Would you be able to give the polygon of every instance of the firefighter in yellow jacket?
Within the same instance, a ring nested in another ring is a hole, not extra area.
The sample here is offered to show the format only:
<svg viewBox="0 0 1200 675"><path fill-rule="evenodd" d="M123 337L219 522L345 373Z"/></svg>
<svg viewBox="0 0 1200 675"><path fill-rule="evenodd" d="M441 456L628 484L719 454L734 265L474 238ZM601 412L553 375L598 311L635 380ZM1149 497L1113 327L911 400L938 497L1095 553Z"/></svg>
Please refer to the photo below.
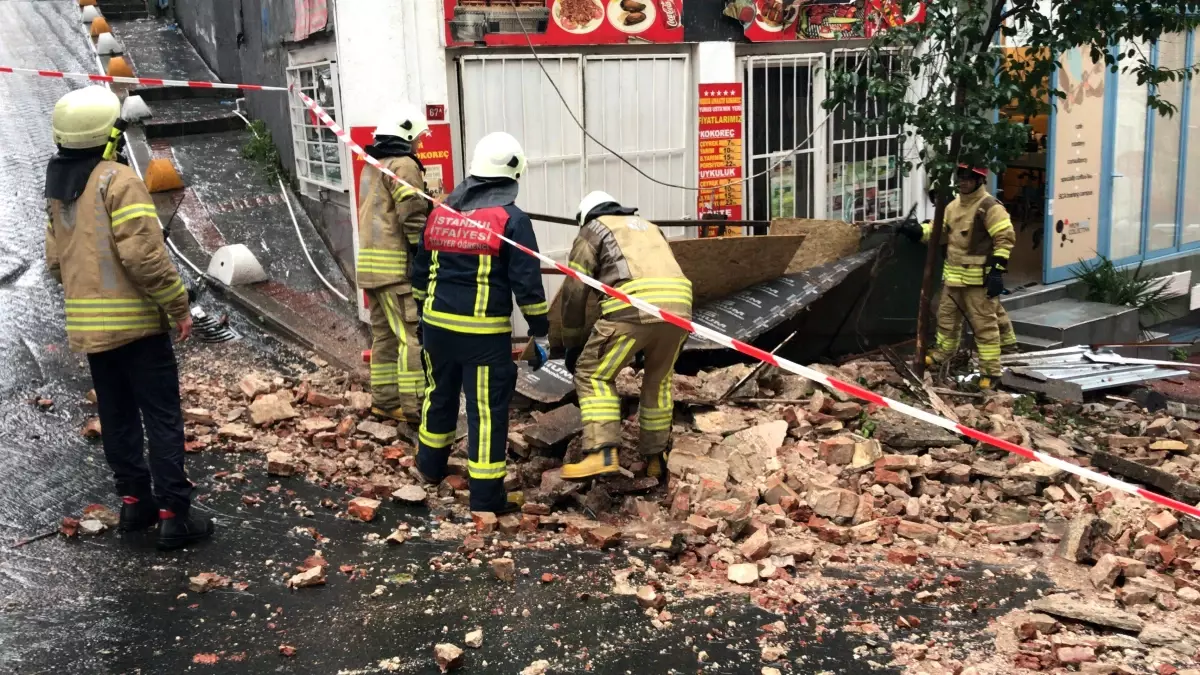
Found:
<svg viewBox="0 0 1200 675"><path fill-rule="evenodd" d="M938 327L935 347L927 355L927 364L934 365L940 363L957 349L961 334L964 313L973 332L981 368L980 388L987 389L993 387L993 380L1001 375L1000 359L1002 322L1007 325L1005 332L1011 335L1011 322L1001 320L1002 309L998 297L1004 290L1003 278L1016 237L1009 215L1000 201L988 193L984 186L987 170L960 165L957 174L958 197L946 207L941 243L948 247L943 271L943 291L937 314ZM909 222L900 227L900 232L915 240L928 242L932 229L929 223L919 225ZM1015 333L1011 340L1015 345Z"/></svg>
<svg viewBox="0 0 1200 675"><path fill-rule="evenodd" d="M86 353L96 393L106 459L112 471L122 503L119 526L122 531L144 530L161 521L157 545L164 549L179 548L212 535L213 521L190 516L191 486L184 469L184 435L177 366L169 334L170 322L179 328L181 340L188 336L192 325L186 288L168 256L154 205L141 178L118 158L123 139L119 97L99 85L69 93L57 102L52 116L53 136L59 150L48 165L45 188L47 202L46 261L49 272L64 286L66 327L71 350ZM149 445L149 465L143 453L144 434Z"/></svg>
<svg viewBox="0 0 1200 675"><path fill-rule="evenodd" d="M688 332L609 296L599 297L600 317L592 327L587 325L588 304L598 293L575 279L568 279L562 289L562 330L568 370L573 373L583 421L584 460L563 467L563 478L575 480L619 472L618 449L621 439L621 403L614 386L615 376L641 352L645 362L639 409L639 449L647 462L647 476L664 476L674 408L671 388L675 364ZM570 252L569 267L686 319L691 317L692 287L678 265L659 227L635 214L637 209L624 207L604 192L592 192L583 199L578 210L581 229Z"/></svg>
<svg viewBox="0 0 1200 675"><path fill-rule="evenodd" d="M357 267L357 283L367 294L372 328L371 381L374 414L419 425L425 380L421 362L421 347L418 336L418 308L412 292L410 266L429 210L428 204L414 188L424 188L424 168L417 156L421 137L429 132L429 125L416 106L404 105L393 111L374 131L374 142L365 151L410 185L399 184L370 165L364 167L360 178L358 214L359 244Z"/></svg>

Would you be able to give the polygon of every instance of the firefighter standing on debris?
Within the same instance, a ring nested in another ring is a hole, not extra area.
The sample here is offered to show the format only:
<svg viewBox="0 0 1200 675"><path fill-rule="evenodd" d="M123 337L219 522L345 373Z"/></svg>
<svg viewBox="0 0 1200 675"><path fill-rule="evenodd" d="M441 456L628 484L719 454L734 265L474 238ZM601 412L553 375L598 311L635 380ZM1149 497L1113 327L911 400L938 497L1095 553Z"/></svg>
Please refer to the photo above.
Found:
<svg viewBox="0 0 1200 675"><path fill-rule="evenodd" d="M46 259L48 271L64 286L67 333L71 350L86 353L97 398L105 457L114 474L117 492L122 498L119 527L123 531L145 530L162 521L158 537L158 548L175 549L209 537L215 529L211 520L191 517L191 486L184 469L184 434L177 366L169 334L170 324L178 326L181 341L189 336L192 324L187 289L168 256L155 207L144 183L132 169L116 159L123 143L120 100L105 87L95 86L70 92L58 101L52 115L53 136L59 152L48 163L45 190L47 202ZM143 453L143 428L149 447L149 465Z"/></svg>
<svg viewBox="0 0 1200 675"><path fill-rule="evenodd" d="M365 151L402 179L407 185L396 182L371 165L364 165L360 179L358 212L359 244L357 271L358 286L366 291L372 328L371 383L373 402L372 412L379 416L419 425L425 378L421 363L421 347L418 335L418 309L411 284L409 267L429 210L427 201L418 194L417 188L424 188L424 168L417 156L421 137L429 132L428 122L415 106L404 105L391 112L375 130L373 143Z"/></svg>
<svg viewBox="0 0 1200 675"><path fill-rule="evenodd" d="M437 483L444 477L457 426L460 392L465 392L468 418L468 468L471 510L504 513L516 507L508 501L504 486L509 406L515 388L517 368L512 359L511 320L514 296L534 338L548 335L548 309L538 261L480 230L480 224L533 250L538 248L530 218L515 204L519 180L526 168L526 155L517 140L504 132L486 135L476 146L467 179L433 210L422 233L414 268L413 291L422 304L421 319L429 381L425 395L416 467L424 480Z"/></svg>
<svg viewBox="0 0 1200 675"><path fill-rule="evenodd" d="M567 278L562 291L562 328L567 370L573 373L583 421L583 461L563 466L563 478L575 480L619 472L618 451L622 436L621 402L615 391L614 378L640 352L645 362L639 410L639 449L647 459L647 476L664 477L673 416L672 381L676 361L688 332L613 298L600 298L600 317L592 327L587 326L588 304L596 293L579 281ZM692 283L684 276L661 230L604 192L592 192L581 201L578 218L582 227L570 252L569 267L683 318L691 318Z"/></svg>
<svg viewBox="0 0 1200 675"><path fill-rule="evenodd" d="M972 329L979 356L981 374L980 389L990 389L1001 374L1002 315L1006 339L1011 334L1011 343L1015 346L1015 335L997 297L1005 290L1003 278L1016 237L1009 215L1000 201L988 193L984 186L987 176L986 169L959 165L957 175L958 196L946 207L941 243L948 246L943 272L943 290L938 309L936 343L926 359L928 365L939 364L955 351L961 338L964 314ZM903 224L898 231L914 241L928 242L932 229L931 223L917 224L911 221Z"/></svg>

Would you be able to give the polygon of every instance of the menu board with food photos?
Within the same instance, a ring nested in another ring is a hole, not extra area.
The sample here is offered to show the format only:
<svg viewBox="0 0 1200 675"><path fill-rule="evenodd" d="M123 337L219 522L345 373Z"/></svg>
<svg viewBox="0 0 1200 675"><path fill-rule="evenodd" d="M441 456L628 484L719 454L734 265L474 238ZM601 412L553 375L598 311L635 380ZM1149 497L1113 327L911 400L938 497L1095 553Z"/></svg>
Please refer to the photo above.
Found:
<svg viewBox="0 0 1200 675"><path fill-rule="evenodd" d="M683 0L445 0L445 13L447 46L456 46L567 45L617 44L630 42L683 43Z"/></svg>
<svg viewBox="0 0 1200 675"><path fill-rule="evenodd" d="M889 28L923 21L925 17L924 3L917 3L909 13L903 13L899 0L725 0L724 14L740 22L748 39L754 42L805 40L827 40L869 38Z"/></svg>

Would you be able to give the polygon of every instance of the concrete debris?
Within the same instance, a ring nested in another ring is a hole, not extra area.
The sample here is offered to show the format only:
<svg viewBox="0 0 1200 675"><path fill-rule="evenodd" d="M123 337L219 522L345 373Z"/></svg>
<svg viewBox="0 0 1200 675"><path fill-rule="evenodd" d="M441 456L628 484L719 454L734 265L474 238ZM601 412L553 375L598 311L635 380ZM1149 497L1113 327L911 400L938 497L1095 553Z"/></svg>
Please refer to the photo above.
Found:
<svg viewBox="0 0 1200 675"><path fill-rule="evenodd" d="M289 402L274 394L267 394L256 399L248 408L252 423L257 426L264 426L297 417L297 414Z"/></svg>
<svg viewBox="0 0 1200 675"><path fill-rule="evenodd" d="M468 648L477 649L481 648L483 644L483 631L480 627L465 634L464 643Z"/></svg>
<svg viewBox="0 0 1200 675"><path fill-rule="evenodd" d="M205 593L213 589L228 587L231 583L230 578L213 573L206 572L190 577L188 587L190 592L197 593Z"/></svg>
<svg viewBox="0 0 1200 675"><path fill-rule="evenodd" d="M1047 614L1126 631L1140 631L1146 623L1135 614L1122 611L1113 607L1104 606L1075 599L1062 594L1058 594L1041 598L1029 604L1029 609Z"/></svg>
<svg viewBox="0 0 1200 675"><path fill-rule="evenodd" d="M326 584L325 566L313 566L291 577L287 583L288 587L296 589Z"/></svg>
<svg viewBox="0 0 1200 675"><path fill-rule="evenodd" d="M611 595L640 608L649 631L675 626L696 592L736 589L769 612L804 612L810 622L823 590L883 597L901 591L886 581L903 576L913 604L944 613L951 626L971 602L978 573L957 572L975 559L990 562L982 577L1064 575L1073 594L1050 593L997 620L997 662L962 662L940 636L941 623L914 610L887 618L860 616L843 630L886 636L872 662L885 663L889 643L893 665L964 675L1025 669L1101 672L1130 655L1150 672L1166 662L1149 654L1183 654L1193 640L1183 627L1200 604L1200 523L1135 497L1076 478L1060 469L991 448L767 368L723 403L717 401L751 365L676 376L677 400L666 476L646 477L646 460L636 452L639 431L635 415L622 418L621 475L579 483L562 479L562 465L580 457L581 417L578 406L543 404L519 398L510 416L506 489L525 498L518 514L470 513L465 447L452 445L448 477L430 486L414 470L415 449L405 427L370 416L370 395L329 370L296 378L254 375L222 382L184 380L183 389L188 449L244 453L245 470L314 481L330 491L321 506L367 522L377 522L382 500L430 509L429 526L389 523L380 531L359 525L368 544L404 546L388 553L421 551L413 542L447 541L449 551L430 558L430 571L459 573L464 563L480 567L506 587L487 592L509 596L521 577L547 592L574 593L573 578L560 570L518 568L513 558L563 545L596 549L613 565ZM1179 497L1200 480L1200 434L1194 421L1147 414L1132 404L1015 404L1012 395L988 392L979 397L943 399L962 422L1084 467L1118 473ZM893 396L906 382L887 363L860 360L839 366L840 377ZM802 669L784 629L759 641L762 663L747 671L768 673ZM292 589L323 583L328 564L318 557L285 580ZM466 648L481 649L483 631L469 624L446 628L465 636ZM638 373L626 368L616 383L621 395L637 394ZM462 651L443 643L439 668L462 665ZM353 580L376 572L362 564L342 569ZM392 595L391 585L369 584L366 596ZM224 489L245 481L231 473L215 482ZM85 526L67 518L61 532L76 534ZM258 495L244 494L247 508L263 504ZM299 528L297 533L321 541L314 528ZM546 672L549 662L534 662L528 672ZM84 524L102 515L84 513ZM287 492L286 482L267 489Z"/></svg>
<svg viewBox="0 0 1200 675"><path fill-rule="evenodd" d="M435 661L441 673L445 673L463 666L463 650L455 645L448 643L443 643L435 645L434 652Z"/></svg>
<svg viewBox="0 0 1200 675"><path fill-rule="evenodd" d="M521 670L519 675L545 675L550 667L550 663L545 660L536 660Z"/></svg>

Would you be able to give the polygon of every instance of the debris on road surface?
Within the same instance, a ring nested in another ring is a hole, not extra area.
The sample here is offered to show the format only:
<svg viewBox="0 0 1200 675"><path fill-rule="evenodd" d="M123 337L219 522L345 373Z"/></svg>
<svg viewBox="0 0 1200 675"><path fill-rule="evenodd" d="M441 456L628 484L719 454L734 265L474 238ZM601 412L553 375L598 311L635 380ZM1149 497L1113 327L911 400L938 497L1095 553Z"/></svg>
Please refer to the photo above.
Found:
<svg viewBox="0 0 1200 675"><path fill-rule="evenodd" d="M455 645L448 643L442 643L436 645L434 649L435 660L441 672L445 673L463 666L463 650Z"/></svg>

